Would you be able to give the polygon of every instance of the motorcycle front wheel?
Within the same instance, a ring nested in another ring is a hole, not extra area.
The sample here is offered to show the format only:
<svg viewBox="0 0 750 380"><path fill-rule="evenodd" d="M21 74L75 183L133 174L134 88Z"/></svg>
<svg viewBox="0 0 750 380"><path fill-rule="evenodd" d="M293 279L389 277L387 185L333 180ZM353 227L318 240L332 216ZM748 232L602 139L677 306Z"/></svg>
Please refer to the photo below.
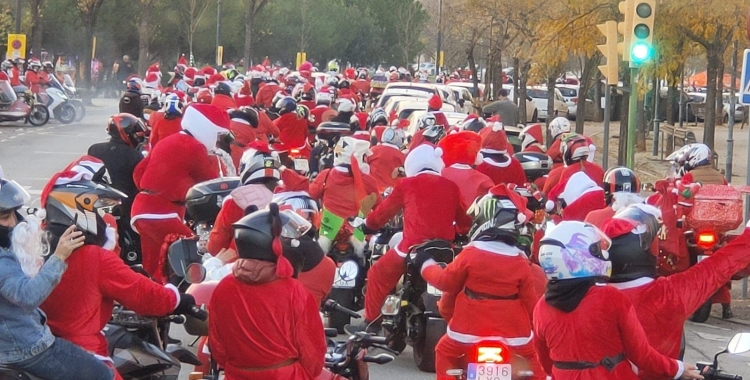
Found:
<svg viewBox="0 0 750 380"><path fill-rule="evenodd" d="M65 104L61 104L55 113L56 119L63 124L70 124L76 120L76 110L74 106L68 103L63 103Z"/></svg>
<svg viewBox="0 0 750 380"><path fill-rule="evenodd" d="M48 122L50 118L49 111L46 106L39 104L35 104L32 108L28 117L27 118L28 122L33 126L43 126Z"/></svg>

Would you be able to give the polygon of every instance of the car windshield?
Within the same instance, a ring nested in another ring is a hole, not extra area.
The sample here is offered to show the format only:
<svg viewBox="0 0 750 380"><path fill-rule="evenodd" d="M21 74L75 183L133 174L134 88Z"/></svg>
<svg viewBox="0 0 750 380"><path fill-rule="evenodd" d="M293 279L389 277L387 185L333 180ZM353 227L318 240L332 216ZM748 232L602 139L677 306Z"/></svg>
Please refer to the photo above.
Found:
<svg viewBox="0 0 750 380"><path fill-rule="evenodd" d="M577 92L575 89L565 88L559 88L559 90L564 97L577 97Z"/></svg>
<svg viewBox="0 0 750 380"><path fill-rule="evenodd" d="M527 89L527 95L532 98L545 99L547 99L548 94L548 90L532 89Z"/></svg>

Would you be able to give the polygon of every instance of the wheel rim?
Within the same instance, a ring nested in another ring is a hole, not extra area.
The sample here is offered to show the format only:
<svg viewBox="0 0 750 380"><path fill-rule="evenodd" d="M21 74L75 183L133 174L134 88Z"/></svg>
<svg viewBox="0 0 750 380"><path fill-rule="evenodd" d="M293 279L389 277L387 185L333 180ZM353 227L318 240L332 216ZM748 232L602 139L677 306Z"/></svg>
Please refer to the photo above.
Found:
<svg viewBox="0 0 750 380"><path fill-rule="evenodd" d="M34 107L29 117L31 123L40 124L44 122L47 118L48 112L40 107Z"/></svg>

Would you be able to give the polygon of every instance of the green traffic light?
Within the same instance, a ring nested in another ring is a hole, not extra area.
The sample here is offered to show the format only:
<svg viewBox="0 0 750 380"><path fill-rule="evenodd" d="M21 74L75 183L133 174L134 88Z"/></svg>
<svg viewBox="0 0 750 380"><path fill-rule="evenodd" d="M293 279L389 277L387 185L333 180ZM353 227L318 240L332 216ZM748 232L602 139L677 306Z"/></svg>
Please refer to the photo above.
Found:
<svg viewBox="0 0 750 380"><path fill-rule="evenodd" d="M631 51L631 55L634 61L638 63L644 62L650 59L652 55L651 47L647 43L639 42L634 44Z"/></svg>

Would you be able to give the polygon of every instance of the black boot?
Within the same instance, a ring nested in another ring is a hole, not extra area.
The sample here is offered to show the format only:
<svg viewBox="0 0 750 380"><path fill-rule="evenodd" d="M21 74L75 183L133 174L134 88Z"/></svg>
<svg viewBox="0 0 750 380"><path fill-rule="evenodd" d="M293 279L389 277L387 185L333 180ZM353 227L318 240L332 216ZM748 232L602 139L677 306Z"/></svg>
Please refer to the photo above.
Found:
<svg viewBox="0 0 750 380"><path fill-rule="evenodd" d="M733 314L731 309L731 305L729 304L722 304L722 318L725 319L731 319L733 318Z"/></svg>

